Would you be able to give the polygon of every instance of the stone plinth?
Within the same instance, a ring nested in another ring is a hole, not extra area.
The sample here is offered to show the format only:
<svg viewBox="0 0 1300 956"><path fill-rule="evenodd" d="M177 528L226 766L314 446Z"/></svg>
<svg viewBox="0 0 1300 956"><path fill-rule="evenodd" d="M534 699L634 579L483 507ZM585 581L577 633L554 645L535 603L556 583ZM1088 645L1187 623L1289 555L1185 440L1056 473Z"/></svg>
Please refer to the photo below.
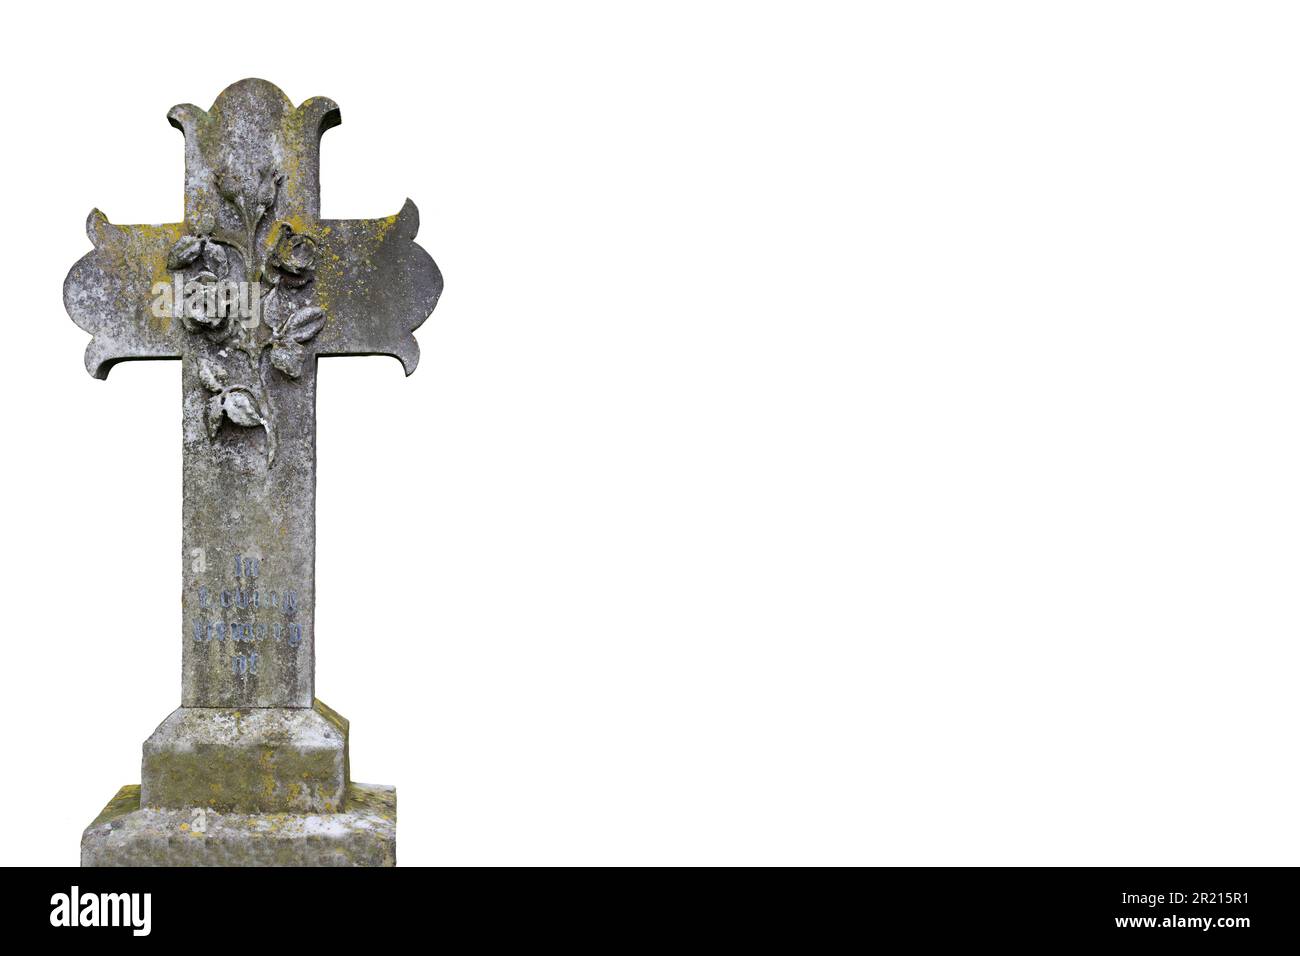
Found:
<svg viewBox="0 0 1300 956"><path fill-rule="evenodd" d="M179 809L199 807L231 813L332 812L344 806L348 777L348 721L317 700L311 708L260 708L256 709L180 708L173 712L144 743L141 803L142 807Z"/></svg>
<svg viewBox="0 0 1300 956"><path fill-rule="evenodd" d="M396 794L393 787L351 784L342 810L330 813L224 813L201 809L142 809L140 786L124 786L84 833L81 845L81 866L395 866Z"/></svg>
<svg viewBox="0 0 1300 956"><path fill-rule="evenodd" d="M144 744L143 784L124 786L82 836L82 866L390 866L395 864L396 794L392 787L352 784L348 776L348 721L317 700L311 708L179 708L168 717Z"/></svg>

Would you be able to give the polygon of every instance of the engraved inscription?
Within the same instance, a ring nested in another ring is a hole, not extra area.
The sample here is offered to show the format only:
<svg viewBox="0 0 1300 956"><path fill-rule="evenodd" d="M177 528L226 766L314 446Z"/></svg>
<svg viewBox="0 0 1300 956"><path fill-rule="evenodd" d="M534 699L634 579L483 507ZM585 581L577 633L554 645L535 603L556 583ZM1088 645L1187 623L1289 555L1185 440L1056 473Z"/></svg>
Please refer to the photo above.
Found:
<svg viewBox="0 0 1300 956"><path fill-rule="evenodd" d="M299 618L299 589L291 584L278 587L260 580L264 562L258 556L234 555L230 581L196 586L194 595L197 611L192 620L191 635L197 643L230 642L232 648L239 646L230 656L230 672L237 677L257 676L260 658L257 647L267 642L297 648L303 643L305 625Z"/></svg>

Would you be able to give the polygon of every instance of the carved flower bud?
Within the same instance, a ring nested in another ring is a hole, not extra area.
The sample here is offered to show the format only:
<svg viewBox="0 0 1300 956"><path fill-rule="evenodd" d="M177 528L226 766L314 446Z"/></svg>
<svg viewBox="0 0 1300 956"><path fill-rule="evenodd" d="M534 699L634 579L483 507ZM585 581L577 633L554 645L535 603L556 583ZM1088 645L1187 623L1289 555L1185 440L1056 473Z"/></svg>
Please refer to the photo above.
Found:
<svg viewBox="0 0 1300 956"><path fill-rule="evenodd" d="M240 184L237 176L233 171L228 161L214 174L214 185L219 195L226 200L234 202L239 198Z"/></svg>
<svg viewBox="0 0 1300 956"><path fill-rule="evenodd" d="M270 168L263 168L259 174L259 183L255 203L259 216L274 206L278 188L284 177Z"/></svg>

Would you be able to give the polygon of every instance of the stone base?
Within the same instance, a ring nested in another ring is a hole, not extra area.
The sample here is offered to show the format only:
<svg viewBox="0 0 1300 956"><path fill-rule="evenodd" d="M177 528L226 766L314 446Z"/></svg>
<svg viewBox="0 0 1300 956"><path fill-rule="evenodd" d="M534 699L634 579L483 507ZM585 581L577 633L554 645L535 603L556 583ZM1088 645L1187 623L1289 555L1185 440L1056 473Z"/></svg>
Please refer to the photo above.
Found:
<svg viewBox="0 0 1300 956"><path fill-rule="evenodd" d="M171 714L146 741L143 748L141 806L149 808L184 809L201 806L210 811L238 814L285 813L313 814L337 811L347 799L349 722L317 699L311 708L270 708L238 709L181 707Z"/></svg>
<svg viewBox="0 0 1300 956"><path fill-rule="evenodd" d="M221 813L206 809L153 809L140 807L140 786L124 786L82 835L81 866L395 866L396 796L394 787L351 783L343 810L330 813Z"/></svg>

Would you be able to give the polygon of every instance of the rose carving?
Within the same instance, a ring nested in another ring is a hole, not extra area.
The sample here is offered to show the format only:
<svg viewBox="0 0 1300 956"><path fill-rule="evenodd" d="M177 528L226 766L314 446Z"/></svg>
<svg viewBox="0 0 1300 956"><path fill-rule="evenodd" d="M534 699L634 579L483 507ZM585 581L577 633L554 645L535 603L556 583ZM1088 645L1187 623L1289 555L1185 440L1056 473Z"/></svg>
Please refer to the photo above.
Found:
<svg viewBox="0 0 1300 956"><path fill-rule="evenodd" d="M268 257L265 278L273 285L283 285L289 288L299 288L311 281L315 272L318 257L316 241L306 234L298 233L287 223L280 223Z"/></svg>
<svg viewBox="0 0 1300 956"><path fill-rule="evenodd" d="M185 331L226 346L212 359L200 357L198 377L207 393L207 432L215 441L225 420L242 428L262 428L267 436L267 468L274 463L277 443L271 413L271 396L267 381L268 367L291 379L300 378L308 353L305 347L326 325L326 313L318 305L302 304L303 290L314 280L319 257L316 239L281 220L263 230L276 204L285 175L268 166L239 171L226 161L214 177L215 192L234 212L243 231L220 230L210 221L201 222L174 244L167 257L168 270L184 273L195 270L186 284L186 297L175 309ZM221 297L231 286L232 267L238 261L244 282L266 281L271 290L260 298L260 320L247 324ZM235 351L245 356L247 372L239 381L225 362ZM294 301L282 304L277 296L283 289ZM262 246L258 241L263 232L269 233Z"/></svg>

